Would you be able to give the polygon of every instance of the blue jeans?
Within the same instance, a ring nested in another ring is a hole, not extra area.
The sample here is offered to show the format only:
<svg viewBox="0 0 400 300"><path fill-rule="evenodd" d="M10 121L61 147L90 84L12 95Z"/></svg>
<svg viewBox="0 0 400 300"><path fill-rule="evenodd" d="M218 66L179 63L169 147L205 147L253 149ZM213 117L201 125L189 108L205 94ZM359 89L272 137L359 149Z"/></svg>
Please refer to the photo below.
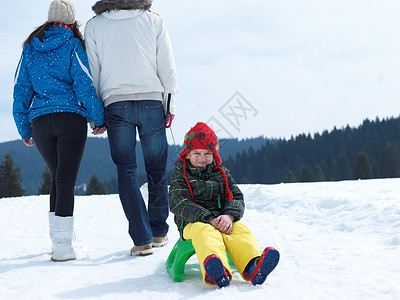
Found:
<svg viewBox="0 0 400 300"><path fill-rule="evenodd" d="M118 177L118 189L121 202L126 216L129 222L129 233L135 245L139 246L151 243L153 237L164 237L168 231L168 225L166 221L169 211L166 174L167 152L167 143L162 102L153 100L144 100L142 101L123 101L110 104L105 109L105 119L112 159L117 167ZM141 193L137 178L137 168L135 151L136 143L136 130L138 131L144 159L148 182L148 205L147 209Z"/></svg>

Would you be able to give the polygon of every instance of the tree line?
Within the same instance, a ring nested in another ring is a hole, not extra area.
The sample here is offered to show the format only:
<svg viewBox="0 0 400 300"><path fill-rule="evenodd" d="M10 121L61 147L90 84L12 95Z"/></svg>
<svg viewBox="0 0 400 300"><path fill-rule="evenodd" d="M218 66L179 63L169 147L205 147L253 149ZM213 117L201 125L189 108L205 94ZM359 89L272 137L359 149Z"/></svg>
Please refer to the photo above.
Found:
<svg viewBox="0 0 400 300"><path fill-rule="evenodd" d="M229 168L237 183L264 183L268 184L288 182L332 181L341 180L400 177L400 118L389 118L381 120L377 119L374 121L366 120L357 128L346 127L341 129L334 128L331 132L325 131L321 134L317 133L313 136L304 134L289 139L269 140L257 151L250 147L247 151L242 151L234 156L230 156L224 161L224 165Z"/></svg>
<svg viewBox="0 0 400 300"><path fill-rule="evenodd" d="M19 197L25 195L25 190L22 186L22 182L21 167L16 165L11 155L8 153L4 155L3 160L0 165L0 198L11 197ZM90 181L85 188L85 195L103 194L107 194L106 187L108 182L100 182L97 177L93 175ZM52 180L50 172L47 167L42 174L42 182L38 190L38 194L50 194L51 184Z"/></svg>
<svg viewBox="0 0 400 300"><path fill-rule="evenodd" d="M288 139L268 140L262 145L256 148L251 146L224 159L223 165L228 167L237 183L264 184L299 182L326 181L358 179L387 178L400 177L400 118L389 118L381 120L377 119L374 121L366 120L357 128L346 127L342 129L334 128L331 132L325 131L321 134L317 133L313 136L303 134ZM15 164L12 156L7 152L0 164L0 198L24 196L25 192L22 183L21 168ZM101 182L94 173L88 184L84 185L80 194L104 194L117 193L117 181L115 177ZM38 190L38 194L49 194L51 183L51 177L47 168L42 174L42 183ZM139 174L138 183L142 184L147 181L145 174Z"/></svg>

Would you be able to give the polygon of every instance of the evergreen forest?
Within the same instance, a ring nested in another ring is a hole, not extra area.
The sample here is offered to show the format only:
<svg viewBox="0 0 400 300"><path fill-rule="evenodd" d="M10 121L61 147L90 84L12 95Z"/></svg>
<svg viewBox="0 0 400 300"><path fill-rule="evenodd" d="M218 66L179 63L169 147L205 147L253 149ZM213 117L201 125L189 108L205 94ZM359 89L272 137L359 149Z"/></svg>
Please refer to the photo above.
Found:
<svg viewBox="0 0 400 300"><path fill-rule="evenodd" d="M374 121L366 120L357 128L346 127L342 129L334 128L331 132L325 131L321 134L317 133L312 136L304 134L289 139L269 140L257 150L251 147L228 157L223 163L228 168L237 183L266 184L289 182L333 181L340 180L400 177L400 118L389 118L381 120L377 119Z"/></svg>
<svg viewBox="0 0 400 300"><path fill-rule="evenodd" d="M348 127L313 134L302 134L288 139L269 139L262 137L243 140L234 139L220 140L220 153L224 166L228 168L236 182L240 184L271 184L282 183L344 180L400 177L400 117L371 121L367 119L357 128ZM0 198L36 194L48 194L50 189L51 177L36 149L25 147L21 141L0 144L0 154L3 158L0 162ZM117 184L115 167L112 163L106 139L89 138L85 150L84 156L78 178L76 194L102 194L117 193ZM174 173L174 164L181 146L170 145L167 173L169 178ZM146 178L140 151L137 148L138 166L138 178L141 185L145 182Z"/></svg>

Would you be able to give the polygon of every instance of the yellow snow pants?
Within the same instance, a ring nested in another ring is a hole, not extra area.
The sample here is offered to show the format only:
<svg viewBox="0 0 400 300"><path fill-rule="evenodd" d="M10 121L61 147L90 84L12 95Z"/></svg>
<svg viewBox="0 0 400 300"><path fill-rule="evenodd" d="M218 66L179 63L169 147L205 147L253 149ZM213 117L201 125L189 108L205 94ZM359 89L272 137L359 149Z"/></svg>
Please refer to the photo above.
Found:
<svg viewBox="0 0 400 300"><path fill-rule="evenodd" d="M221 232L208 223L197 222L195 223L190 223L183 229L183 238L186 240L191 240L199 262L204 282L208 284L205 280L205 272L203 263L208 255L215 254L220 258L224 266L229 273L230 280L232 277L232 273L230 269L226 252L228 252L235 266L244 280L249 280L243 277L243 272L250 260L261 255L261 249L256 239L247 226L242 221L238 221L232 223L232 234L228 235Z"/></svg>

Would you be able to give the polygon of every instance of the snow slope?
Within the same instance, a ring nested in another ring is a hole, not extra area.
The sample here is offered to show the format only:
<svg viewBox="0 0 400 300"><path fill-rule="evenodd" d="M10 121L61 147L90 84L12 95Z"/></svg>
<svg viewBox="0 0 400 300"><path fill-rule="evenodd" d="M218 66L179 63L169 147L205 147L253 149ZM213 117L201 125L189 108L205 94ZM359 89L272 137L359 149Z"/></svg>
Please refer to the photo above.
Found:
<svg viewBox="0 0 400 300"><path fill-rule="evenodd" d="M146 257L131 257L128 252L132 244L127 232L127 223L117 195L76 197L75 214L75 227L76 239L74 246L79 258L75 262L55 263L50 261L47 218L48 196L33 196L18 198L0 199L0 293L1 299L158 299L236 299L400 299L400 179L266 185L240 185L246 200L246 211L243 220L251 229L263 248L270 245L275 247L281 252L281 261L262 286L254 286L242 280L239 273L235 272L230 287L220 289L206 285L202 281L197 260L194 255L187 263L184 282L172 282L165 269L164 263L178 235L172 216L169 217L170 230L169 234L170 242L166 247L155 249L154 255Z"/></svg>

